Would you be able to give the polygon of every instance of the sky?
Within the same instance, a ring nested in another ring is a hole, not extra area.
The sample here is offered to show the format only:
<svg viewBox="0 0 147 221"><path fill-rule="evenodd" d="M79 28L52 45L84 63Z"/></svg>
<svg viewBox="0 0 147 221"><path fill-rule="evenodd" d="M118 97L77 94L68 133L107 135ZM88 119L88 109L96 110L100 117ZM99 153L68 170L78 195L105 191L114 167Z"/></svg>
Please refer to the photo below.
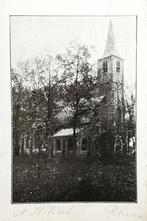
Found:
<svg viewBox="0 0 147 221"><path fill-rule="evenodd" d="M16 67L17 63L36 56L44 56L48 54L54 56L57 54L64 53L66 48L67 48L72 40L78 40L82 45L83 43L89 47L94 45L95 49L92 56L92 62L96 63L99 58L103 55L107 37L109 24L110 20L111 20L115 37L117 49L119 54L124 60L124 76L125 80L130 87L134 87L133 86L135 82L136 72L136 16L95 16L81 16L77 17L55 16L12 16L11 19L11 66Z"/></svg>

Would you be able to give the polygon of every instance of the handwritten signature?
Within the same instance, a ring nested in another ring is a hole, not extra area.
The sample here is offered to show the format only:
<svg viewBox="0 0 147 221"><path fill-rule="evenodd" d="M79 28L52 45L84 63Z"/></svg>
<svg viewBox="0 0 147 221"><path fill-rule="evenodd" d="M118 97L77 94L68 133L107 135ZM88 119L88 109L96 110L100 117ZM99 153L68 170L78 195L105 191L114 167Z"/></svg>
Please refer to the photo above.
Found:
<svg viewBox="0 0 147 221"><path fill-rule="evenodd" d="M19 211L15 211L13 214L13 216L14 218L20 216L27 215L32 216L49 215L67 215L71 213L73 209L73 205L71 205L67 208L68 207L61 208L60 206L56 205L50 205L47 207L42 206L38 205L37 205L32 209L30 209L24 208ZM104 213L105 211L106 215L105 219L109 217L118 217L116 218L122 217L127 218L132 218L141 219L142 217L143 216L135 212L129 211L128 212L128 208L126 208L123 206L113 205L109 205L104 208Z"/></svg>
<svg viewBox="0 0 147 221"><path fill-rule="evenodd" d="M60 206L54 205L50 205L47 207L42 206L38 205L40 206L36 206L31 210L24 208L19 211L17 211L13 212L13 217L16 217L26 215L34 216L45 215L50 215L48 214L57 215L66 215L70 214L73 208L73 205L72 205L67 208L65 207L64 209L59 207Z"/></svg>
<svg viewBox="0 0 147 221"><path fill-rule="evenodd" d="M126 210L127 209L123 206L119 206L115 205L116 206L112 205L110 205L106 207L105 206L104 210L106 214L106 218L111 217L111 216L114 217L126 217L130 218L129 217L141 219L142 217L141 215L136 213L137 212L128 211L128 209Z"/></svg>

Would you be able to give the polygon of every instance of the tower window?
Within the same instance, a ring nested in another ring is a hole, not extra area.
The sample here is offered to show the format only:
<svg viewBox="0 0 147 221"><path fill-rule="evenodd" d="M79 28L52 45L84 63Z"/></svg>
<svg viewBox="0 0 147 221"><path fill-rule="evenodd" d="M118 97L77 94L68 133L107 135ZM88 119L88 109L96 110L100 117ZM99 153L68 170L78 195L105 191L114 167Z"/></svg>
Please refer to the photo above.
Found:
<svg viewBox="0 0 147 221"><path fill-rule="evenodd" d="M116 71L119 72L120 72L120 62L118 60L116 63Z"/></svg>
<svg viewBox="0 0 147 221"><path fill-rule="evenodd" d="M103 71L106 72L107 72L107 61L104 61L103 64Z"/></svg>

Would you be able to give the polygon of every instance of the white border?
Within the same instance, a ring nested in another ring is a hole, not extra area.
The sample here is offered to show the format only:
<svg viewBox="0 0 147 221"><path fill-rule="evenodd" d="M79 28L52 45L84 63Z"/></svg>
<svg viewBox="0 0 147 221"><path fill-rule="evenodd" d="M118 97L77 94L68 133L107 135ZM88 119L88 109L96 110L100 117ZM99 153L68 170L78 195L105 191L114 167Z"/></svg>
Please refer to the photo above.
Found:
<svg viewBox="0 0 147 221"><path fill-rule="evenodd" d="M143 221L147 220L147 214L146 210L147 200L147 176L146 172L147 162L146 134L147 124L147 90L146 92L147 76L146 45L147 33L147 0L106 0L102 1L94 0L89 1L79 0L69 1L71 0L56 0L52 1L48 0L27 0L23 1L17 0L1 0L0 23L1 30L0 35L0 77L1 75L0 84L0 176L0 220L32 220L39 221L62 220L67 221L65 220L93 221L106 220L113 221L117 220L134 221L139 220ZM14 14L25 15L35 14L33 15L77 15L138 15L138 40L137 85L137 147L138 151L137 158L138 163L137 169L138 179L138 203L110 203L86 203L42 204L11 204L11 111L10 88L10 68L9 64L10 59L9 52L9 16Z"/></svg>

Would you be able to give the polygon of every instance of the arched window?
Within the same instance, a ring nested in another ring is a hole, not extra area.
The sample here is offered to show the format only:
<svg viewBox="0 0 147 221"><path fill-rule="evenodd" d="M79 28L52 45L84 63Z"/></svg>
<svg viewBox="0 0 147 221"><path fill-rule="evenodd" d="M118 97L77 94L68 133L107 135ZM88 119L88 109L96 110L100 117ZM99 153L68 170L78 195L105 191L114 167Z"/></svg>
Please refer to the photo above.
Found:
<svg viewBox="0 0 147 221"><path fill-rule="evenodd" d="M61 149L61 142L58 138L56 142L56 147L57 153L59 151L60 153Z"/></svg>
<svg viewBox="0 0 147 221"><path fill-rule="evenodd" d="M82 143L81 151L86 152L87 152L88 148L88 143L86 138L83 138Z"/></svg>
<svg viewBox="0 0 147 221"><path fill-rule="evenodd" d="M63 139L62 142L62 155L65 156L65 139Z"/></svg>
<svg viewBox="0 0 147 221"><path fill-rule="evenodd" d="M103 64L103 72L107 72L107 61L104 61Z"/></svg>

